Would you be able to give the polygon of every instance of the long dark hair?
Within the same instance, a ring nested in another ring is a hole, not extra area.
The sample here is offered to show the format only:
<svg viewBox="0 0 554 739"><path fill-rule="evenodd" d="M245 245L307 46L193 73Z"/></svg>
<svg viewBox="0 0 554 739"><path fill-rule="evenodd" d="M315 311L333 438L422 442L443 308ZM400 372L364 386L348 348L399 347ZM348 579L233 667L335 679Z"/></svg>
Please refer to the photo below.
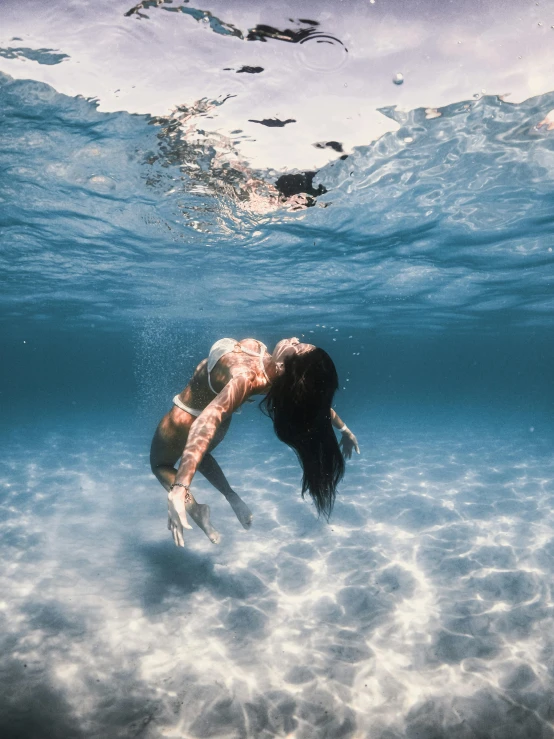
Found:
<svg viewBox="0 0 554 739"><path fill-rule="evenodd" d="M330 411L334 395L338 387L338 376L332 358L320 347L292 356L284 360L284 372L274 380L268 393L260 404L260 408L272 419L276 436L295 451L303 470L302 498L307 490L314 501L318 514L323 514L328 521L333 508L337 486L344 474L344 461L332 427Z"/></svg>

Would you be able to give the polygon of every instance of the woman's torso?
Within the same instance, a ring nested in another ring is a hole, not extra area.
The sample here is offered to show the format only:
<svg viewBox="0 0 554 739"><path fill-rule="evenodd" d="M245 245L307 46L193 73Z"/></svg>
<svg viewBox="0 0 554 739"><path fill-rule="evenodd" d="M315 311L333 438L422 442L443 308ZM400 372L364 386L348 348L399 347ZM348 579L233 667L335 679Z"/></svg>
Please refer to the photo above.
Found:
<svg viewBox="0 0 554 739"><path fill-rule="evenodd" d="M238 348L232 349L229 341L229 350L222 354L223 346L218 353L217 348L218 341L211 349L216 349L215 358L212 353L211 372L207 373L210 356L202 360L196 368L188 384L178 396L182 403L194 409L203 410L234 376L246 376L251 384L251 395L262 393L267 389L269 384L262 365L261 359L267 351L262 343L254 339L244 339L233 343L233 346L238 345L254 354L248 354ZM214 365L213 358L217 359Z"/></svg>

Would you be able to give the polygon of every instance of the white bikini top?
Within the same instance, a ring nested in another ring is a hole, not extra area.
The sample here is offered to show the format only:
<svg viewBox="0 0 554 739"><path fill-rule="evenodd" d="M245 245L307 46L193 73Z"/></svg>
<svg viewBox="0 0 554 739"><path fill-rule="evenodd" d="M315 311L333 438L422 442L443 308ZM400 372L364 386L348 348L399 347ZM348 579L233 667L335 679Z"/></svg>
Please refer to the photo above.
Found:
<svg viewBox="0 0 554 739"><path fill-rule="evenodd" d="M213 393L217 396L218 392L213 388L210 376L211 372L219 360L225 355L235 351L235 347L239 346L240 350L247 355L252 356L259 357L260 364L260 368L269 384L270 381L265 371L263 360L264 355L268 348L263 343L258 341L260 348L259 352L252 351L244 347L236 340L229 338L222 338L213 344L209 352L207 370L208 384Z"/></svg>

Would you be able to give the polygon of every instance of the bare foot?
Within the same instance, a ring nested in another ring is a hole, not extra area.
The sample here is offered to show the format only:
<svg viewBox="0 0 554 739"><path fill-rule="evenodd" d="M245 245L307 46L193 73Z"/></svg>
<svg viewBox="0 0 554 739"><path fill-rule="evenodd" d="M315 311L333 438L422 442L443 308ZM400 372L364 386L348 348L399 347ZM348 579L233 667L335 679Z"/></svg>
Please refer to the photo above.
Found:
<svg viewBox="0 0 554 739"><path fill-rule="evenodd" d="M230 504L238 519L244 529L250 529L252 522L252 513L249 508L236 493L233 491L225 496L227 500Z"/></svg>
<svg viewBox="0 0 554 739"><path fill-rule="evenodd" d="M220 534L215 530L211 524L210 515L210 507L206 504L199 504L196 501L186 507L187 513L190 517L214 544L218 544L221 538Z"/></svg>

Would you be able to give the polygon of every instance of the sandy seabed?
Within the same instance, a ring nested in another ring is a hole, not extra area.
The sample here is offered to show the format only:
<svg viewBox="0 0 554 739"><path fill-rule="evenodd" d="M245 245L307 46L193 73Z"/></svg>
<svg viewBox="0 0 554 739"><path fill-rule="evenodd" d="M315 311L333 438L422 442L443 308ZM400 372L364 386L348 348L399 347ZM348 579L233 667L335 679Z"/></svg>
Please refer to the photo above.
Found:
<svg viewBox="0 0 554 739"><path fill-rule="evenodd" d="M145 441L101 429L75 434L60 428L30 442L14 433L5 443L1 469L1 603L0 736L15 739L246 737L409 739L538 739L554 737L554 624L551 591L554 566L554 453L537 435L400 431L396 433L359 435L364 454L350 464L330 525L315 518L312 506L298 495L299 468L291 452L253 432L217 455L235 488L254 510L254 526L243 532L227 502L202 479L194 482L197 499L211 504L213 520L224 540L215 548L198 529L187 533L187 549L176 549L165 526L164 493L149 473Z"/></svg>

